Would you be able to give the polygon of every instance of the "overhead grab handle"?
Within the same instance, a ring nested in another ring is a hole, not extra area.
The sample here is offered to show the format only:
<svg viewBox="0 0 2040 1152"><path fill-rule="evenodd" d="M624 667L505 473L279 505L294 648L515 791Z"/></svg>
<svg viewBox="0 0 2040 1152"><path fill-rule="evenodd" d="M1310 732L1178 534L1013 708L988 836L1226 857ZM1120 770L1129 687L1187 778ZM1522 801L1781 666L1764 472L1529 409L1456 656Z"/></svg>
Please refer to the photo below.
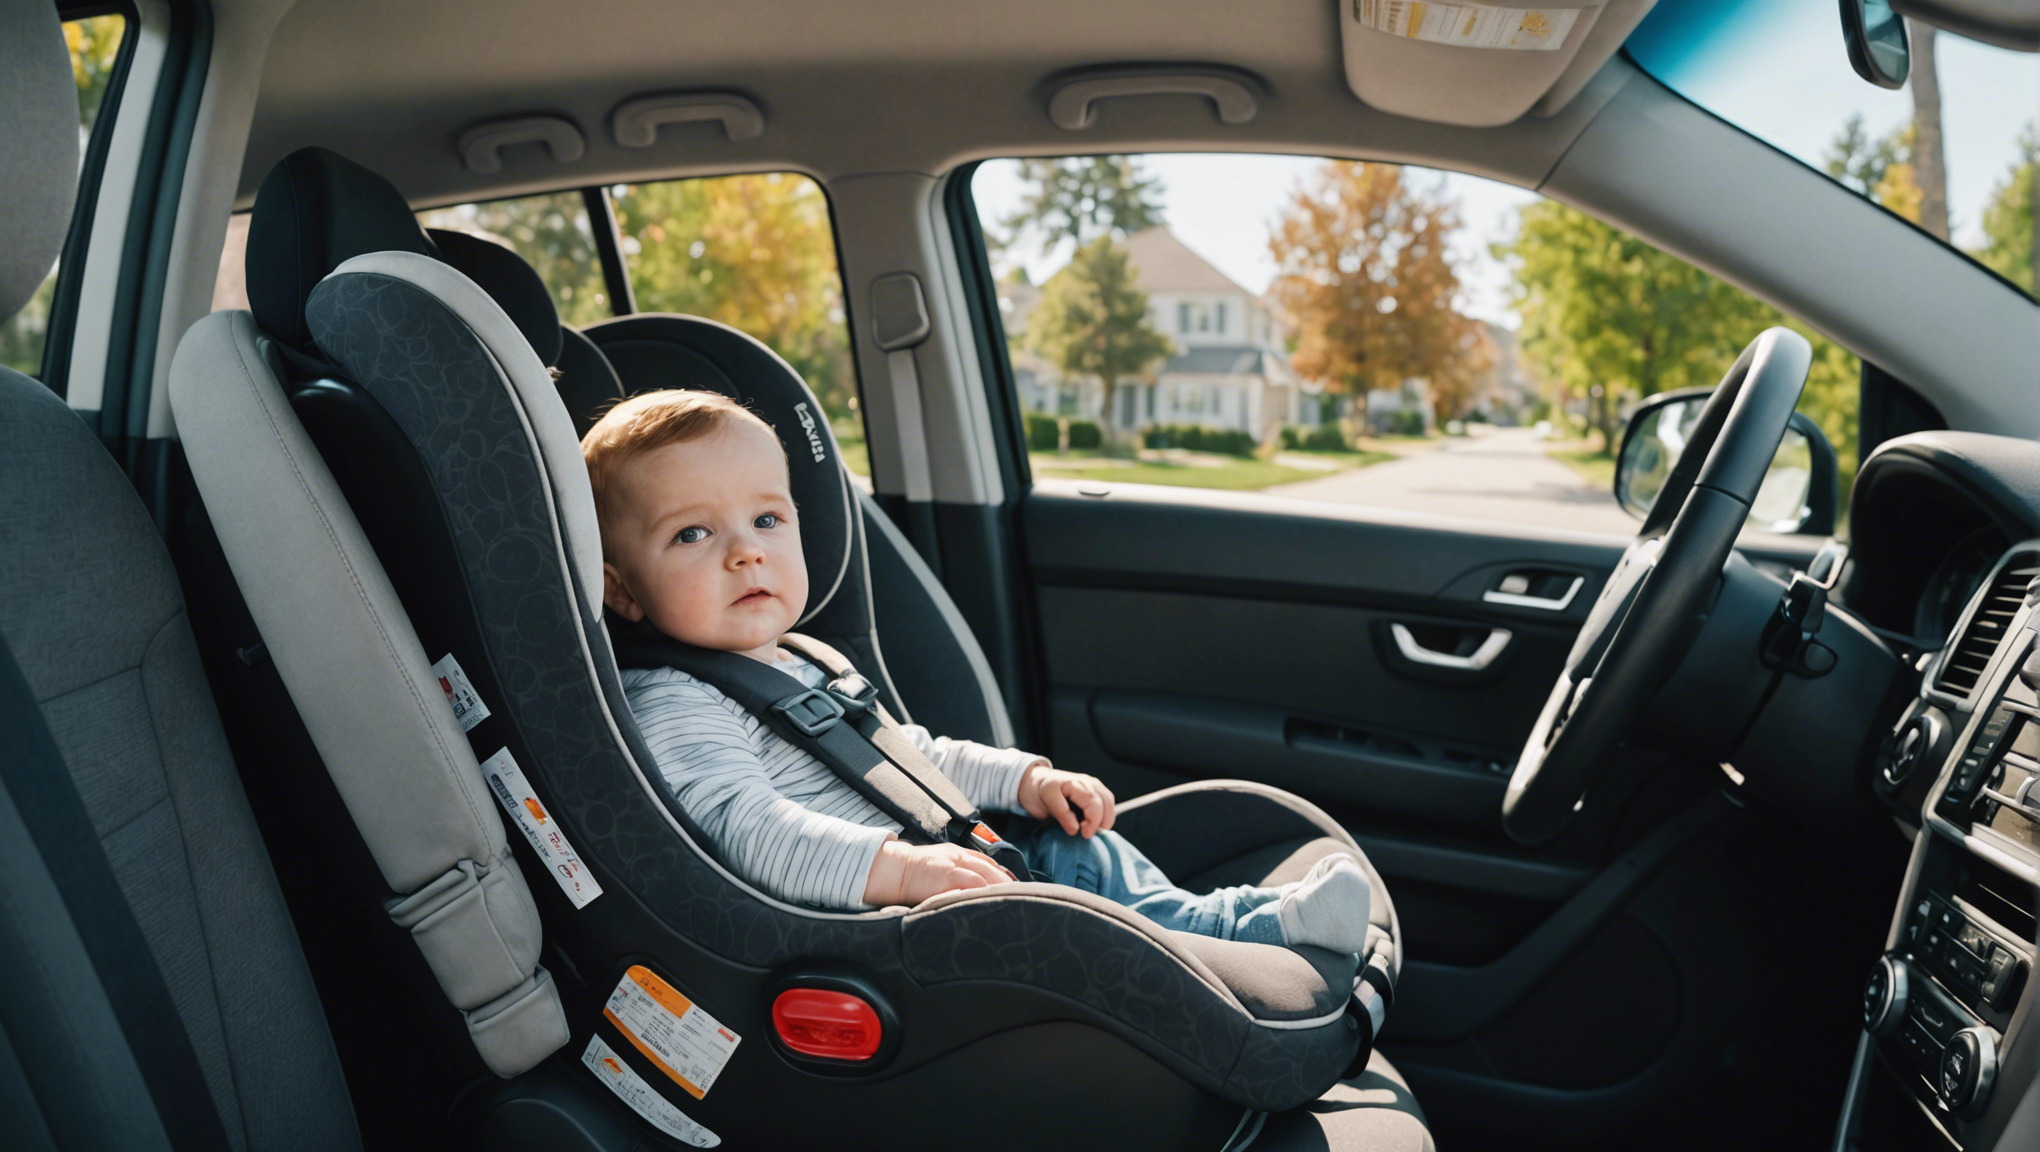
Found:
<svg viewBox="0 0 2040 1152"><path fill-rule="evenodd" d="M611 114L611 136L620 147L645 148L654 145L659 127L666 124L714 120L720 122L728 140L736 141L758 137L764 131L764 114L756 102L739 94L727 92L699 92L695 93L672 93L635 98L618 105Z"/></svg>
<svg viewBox="0 0 2040 1152"><path fill-rule="evenodd" d="M1095 104L1100 100L1151 95L1189 95L1206 97L1212 102L1219 120L1227 124L1243 124L1253 119L1258 110L1254 79L1241 71L1217 68L1197 71L1119 71L1087 74L1072 78L1057 87L1049 102L1049 117L1061 129L1075 131L1090 127L1096 120Z"/></svg>
<svg viewBox="0 0 2040 1152"><path fill-rule="evenodd" d="M566 163L579 160L585 152L585 140L580 129L571 121L559 116L543 115L489 122L474 126L460 136L456 146L464 165L473 173L488 175L502 171L501 149L520 144L544 143L555 162Z"/></svg>

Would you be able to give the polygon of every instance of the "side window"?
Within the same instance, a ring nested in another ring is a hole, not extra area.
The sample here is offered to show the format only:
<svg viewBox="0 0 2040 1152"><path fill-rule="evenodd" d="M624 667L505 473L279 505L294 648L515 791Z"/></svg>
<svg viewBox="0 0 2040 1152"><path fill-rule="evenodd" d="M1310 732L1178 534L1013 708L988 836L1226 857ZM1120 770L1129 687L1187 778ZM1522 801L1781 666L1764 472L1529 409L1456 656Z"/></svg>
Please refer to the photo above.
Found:
<svg viewBox="0 0 2040 1152"><path fill-rule="evenodd" d="M579 190L483 202L424 211L417 214L423 227L476 234L516 250L534 268L551 291L563 323L577 327L610 317L615 313L608 296L585 197Z"/></svg>
<svg viewBox="0 0 2040 1152"><path fill-rule="evenodd" d="M800 373L821 400L851 471L868 476L868 460L829 206L820 186L807 177L789 173L766 173L623 185L610 190L637 309L647 312L680 312L720 321L763 341Z"/></svg>
<svg viewBox="0 0 2040 1152"><path fill-rule="evenodd" d="M1756 299L1577 210L1525 190L1465 175L1387 164L1244 155L1163 155L990 162L977 168L972 189L991 248L1002 318L1035 475L1264 491L1292 497L1628 535L1637 525L1612 499L1613 458L1630 405L1653 392L1717 384L1742 347L1763 328L1783 323L1811 338L1816 356L1801 405L1836 447L1846 488L1855 471L1859 366L1854 356Z"/></svg>
<svg viewBox="0 0 2040 1152"><path fill-rule="evenodd" d="M851 471L868 476L867 454L828 203L819 186L803 175L772 173L620 185L599 190L615 215L622 261L637 311L686 313L725 323L764 342L802 374L821 400ZM625 311L608 293L597 241L598 223L591 221L586 192L572 191L459 205L418 213L423 226L478 234L515 249L536 268L554 296L564 323L581 327Z"/></svg>
<svg viewBox="0 0 2040 1152"><path fill-rule="evenodd" d="M81 152L92 140L113 79L127 23L123 15L111 14L64 22L64 29L79 95ZM40 287L20 313L0 324L0 365L28 375L41 374L52 305L55 300L59 269L53 266ZM92 192L80 183L81 200Z"/></svg>

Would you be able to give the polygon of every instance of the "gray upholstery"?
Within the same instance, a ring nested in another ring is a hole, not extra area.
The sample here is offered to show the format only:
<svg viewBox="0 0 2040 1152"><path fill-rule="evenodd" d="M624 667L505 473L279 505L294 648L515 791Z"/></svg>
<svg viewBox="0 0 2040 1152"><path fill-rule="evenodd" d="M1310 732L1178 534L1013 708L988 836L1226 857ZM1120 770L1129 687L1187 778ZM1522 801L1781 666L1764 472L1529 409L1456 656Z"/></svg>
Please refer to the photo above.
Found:
<svg viewBox="0 0 2040 1152"><path fill-rule="evenodd" d="M1422 1110L1402 1076L1379 1051L1374 1052L1361 1075L1342 1082L1305 1107L1270 1117L1251 1147L1257 1152L1432 1152L1435 1148Z"/></svg>
<svg viewBox="0 0 2040 1152"><path fill-rule="evenodd" d="M537 912L520 870L508 852L501 816L404 612L329 471L294 416L248 313L228 312L210 315L186 334L171 365L171 392L193 472L211 510L223 548L276 666L384 877L403 898L392 902L391 915L414 934L450 1001L463 1012L485 1064L505 1077L533 1066L567 1041L567 1028L555 986L537 962L541 934Z"/></svg>
<svg viewBox="0 0 2040 1152"><path fill-rule="evenodd" d="M235 1149L355 1147L359 1143L346 1089L321 1010L209 698L172 567L136 494L91 433L57 397L24 376L0 371L0 486L18 497L0 524L0 628L38 699L188 1033L232 1145Z"/></svg>
<svg viewBox="0 0 2040 1152"><path fill-rule="evenodd" d="M25 304L49 272L65 239L77 190L79 112L76 87L55 7L44 0L0 0L0 108L6 115L6 130L0 132L0 319L12 317Z"/></svg>

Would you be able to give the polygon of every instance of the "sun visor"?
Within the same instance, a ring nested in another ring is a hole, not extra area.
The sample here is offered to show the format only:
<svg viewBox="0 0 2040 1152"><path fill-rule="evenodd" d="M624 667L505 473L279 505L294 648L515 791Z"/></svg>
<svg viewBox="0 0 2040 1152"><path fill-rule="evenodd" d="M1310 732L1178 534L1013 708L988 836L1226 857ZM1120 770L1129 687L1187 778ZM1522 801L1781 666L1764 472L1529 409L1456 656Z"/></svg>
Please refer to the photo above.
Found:
<svg viewBox="0 0 2040 1152"><path fill-rule="evenodd" d="M1418 0L1338 0L1347 84L1361 100L1382 111L1422 120L1471 127L1497 126L1530 114L1548 115L1564 107L1618 48L1651 7L1655 0L1608 0L1604 3L1536 3L1532 0L1489 0L1477 3L1429 3Z"/></svg>

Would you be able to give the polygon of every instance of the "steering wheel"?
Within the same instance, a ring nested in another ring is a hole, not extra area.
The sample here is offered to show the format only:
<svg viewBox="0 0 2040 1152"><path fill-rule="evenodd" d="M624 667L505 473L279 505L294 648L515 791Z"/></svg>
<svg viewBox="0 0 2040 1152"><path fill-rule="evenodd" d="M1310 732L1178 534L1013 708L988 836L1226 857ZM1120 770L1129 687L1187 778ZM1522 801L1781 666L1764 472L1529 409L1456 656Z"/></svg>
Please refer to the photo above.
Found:
<svg viewBox="0 0 2040 1152"><path fill-rule="evenodd" d="M1687 652L1710 612L1720 575L1796 407L1812 357L1808 340L1781 326L1764 331L1743 351L1708 401L1636 538L1629 545L1596 598L1513 771L1502 806L1504 829L1519 843L1539 845L1558 833L1578 808L1613 745L1629 730Z"/></svg>

